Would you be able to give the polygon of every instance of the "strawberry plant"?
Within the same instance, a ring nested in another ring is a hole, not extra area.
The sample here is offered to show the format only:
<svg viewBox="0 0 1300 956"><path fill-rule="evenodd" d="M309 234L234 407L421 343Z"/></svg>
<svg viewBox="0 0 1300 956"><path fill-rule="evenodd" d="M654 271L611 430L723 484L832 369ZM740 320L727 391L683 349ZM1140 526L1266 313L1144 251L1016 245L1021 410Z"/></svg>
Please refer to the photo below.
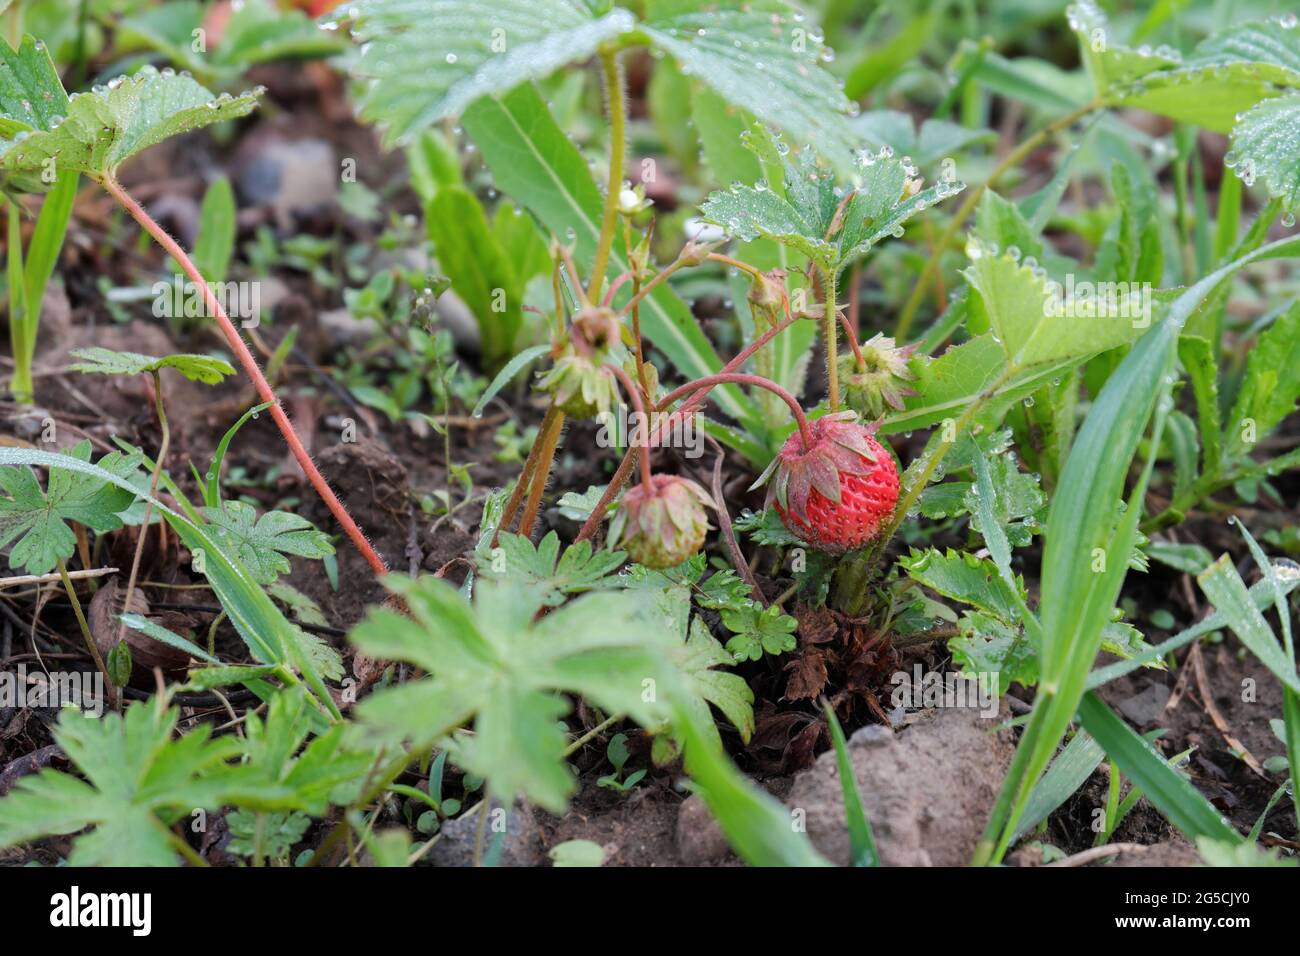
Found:
<svg viewBox="0 0 1300 956"><path fill-rule="evenodd" d="M59 767L1 769L0 848L75 864L378 865L607 864L671 842L676 862L875 866L901 862L1101 865L1178 832L1186 853L1209 864L1295 863L1300 690L1293 634L1300 422L1295 217L1300 200L1300 30L1293 15L1160 3L1141 13L1085 0L1033 23L1007 10L771 0L363 0L307 15L258 3L99 4L75 59L49 31L0 43L0 172L10 204L7 272L16 438L0 451L0 538L33 652L103 676L100 722L64 712L49 736ZM138 316L147 253L194 288L196 307ZM69 363L37 352L37 323L55 273L73 314ZM233 276L270 295L264 323L222 302ZM645 839L622 829L635 816L676 839ZM170 160L185 187L149 181ZM69 94L93 65L104 81ZM45 193L29 237L22 216Z"/></svg>

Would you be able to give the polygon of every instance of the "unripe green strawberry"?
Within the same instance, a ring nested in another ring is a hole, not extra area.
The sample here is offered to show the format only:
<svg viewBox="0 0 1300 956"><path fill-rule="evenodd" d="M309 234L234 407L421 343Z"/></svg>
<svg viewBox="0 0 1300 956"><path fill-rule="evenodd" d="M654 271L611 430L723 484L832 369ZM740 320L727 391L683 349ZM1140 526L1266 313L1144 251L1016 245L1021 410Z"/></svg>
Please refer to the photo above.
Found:
<svg viewBox="0 0 1300 956"><path fill-rule="evenodd" d="M697 553L703 544L709 526L705 506L715 507L711 498L698 483L675 475L653 475L648 486L639 484L628 489L624 494L611 536L633 561L651 569L665 569L677 566Z"/></svg>
<svg viewBox="0 0 1300 956"><path fill-rule="evenodd" d="M806 448L801 432L793 433L756 485L771 478L767 503L774 507L788 530L818 549L836 554L859 549L875 538L893 515L899 492L898 470L891 454L873 436L875 426L859 424L853 411L831 414L809 423L811 442Z"/></svg>
<svg viewBox="0 0 1300 956"><path fill-rule="evenodd" d="M856 356L850 353L841 356L839 371L846 404L866 420L873 420L884 414L886 407L901 411L904 406L903 398L916 393L907 385L917 378L909 366L917 345L896 348L894 338L878 334L860 346L865 366L859 369Z"/></svg>

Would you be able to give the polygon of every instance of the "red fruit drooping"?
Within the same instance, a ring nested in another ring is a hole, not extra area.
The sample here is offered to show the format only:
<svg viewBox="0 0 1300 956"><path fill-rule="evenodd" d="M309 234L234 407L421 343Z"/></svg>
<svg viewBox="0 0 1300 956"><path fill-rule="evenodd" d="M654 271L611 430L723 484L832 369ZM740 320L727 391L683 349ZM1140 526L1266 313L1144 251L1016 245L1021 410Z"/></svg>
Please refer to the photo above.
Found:
<svg viewBox="0 0 1300 956"><path fill-rule="evenodd" d="M653 475L648 485L643 483L628 489L623 497L612 536L636 563L652 569L665 569L677 566L699 552L709 527L705 506L714 507L712 499L698 483L675 475Z"/></svg>
<svg viewBox="0 0 1300 956"><path fill-rule="evenodd" d="M809 422L809 443L806 448L802 432L792 434L756 486L771 477L767 503L775 508L786 528L819 550L838 553L859 549L876 537L895 511L899 489L898 472L892 455L874 437L875 426L858 424L854 412L840 412Z"/></svg>

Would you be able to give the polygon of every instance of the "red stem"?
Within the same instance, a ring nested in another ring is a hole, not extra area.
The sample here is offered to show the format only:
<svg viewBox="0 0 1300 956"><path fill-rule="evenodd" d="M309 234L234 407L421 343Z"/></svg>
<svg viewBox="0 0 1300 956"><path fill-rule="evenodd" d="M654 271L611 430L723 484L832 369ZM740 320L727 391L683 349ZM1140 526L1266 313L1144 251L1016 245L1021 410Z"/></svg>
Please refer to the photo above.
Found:
<svg viewBox="0 0 1300 956"><path fill-rule="evenodd" d="M629 448L613 477L575 539L575 543L592 537L602 521L610 503L627 480L639 449ZM787 303L786 317L765 332L723 366L722 372L729 372L741 366L746 360L778 334L799 319L789 312ZM656 446L665 432L681 417L693 412L708 394L708 389L700 389L659 425L647 444L648 448Z"/></svg>
<svg viewBox="0 0 1300 956"><path fill-rule="evenodd" d="M851 322L842 312L838 313L841 326L845 331L855 359L856 368L860 371L865 371L865 359L860 346L857 340L857 335Z"/></svg>
<svg viewBox="0 0 1300 956"><path fill-rule="evenodd" d="M629 271L621 274L613 280L604 297L602 303L603 307L609 307L618 291L622 286L632 278L632 273Z"/></svg>
<svg viewBox="0 0 1300 956"><path fill-rule="evenodd" d="M796 420L806 450L812 447L813 442L805 414L798 402L787 390L768 379L758 375L730 372L725 372L700 378L679 387L668 394L660 403L660 408L665 409L674 401L690 393L693 401L700 390L708 391L717 385L725 383L747 385L766 389L781 398L791 410Z"/></svg>
<svg viewBox="0 0 1300 956"><path fill-rule="evenodd" d="M204 278L185 251L110 175L101 181L104 187L160 246L177 262L188 277L202 293L204 303L214 316L230 347L253 384L261 400L270 404L270 414L309 481L349 538L377 575L389 574L387 565L370 544L363 532L319 472L249 349Z"/></svg>
<svg viewBox="0 0 1300 956"><path fill-rule="evenodd" d="M650 491L652 474L650 464L649 432L650 422L640 391L625 370L612 364L604 366L613 373L629 396L636 411L640 414L642 422L640 437L645 453L640 456L641 470L641 480L647 493ZM634 447L635 443L629 434L629 447Z"/></svg>

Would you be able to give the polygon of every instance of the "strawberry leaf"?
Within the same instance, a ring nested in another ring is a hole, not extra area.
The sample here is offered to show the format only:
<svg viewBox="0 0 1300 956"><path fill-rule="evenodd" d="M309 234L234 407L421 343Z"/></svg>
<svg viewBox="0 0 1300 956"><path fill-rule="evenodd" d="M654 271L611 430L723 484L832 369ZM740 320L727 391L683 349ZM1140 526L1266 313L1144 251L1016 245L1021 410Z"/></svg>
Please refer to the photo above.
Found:
<svg viewBox="0 0 1300 956"><path fill-rule="evenodd" d="M70 371L116 375L136 375L154 372L166 368L174 369L188 379L206 384L219 384L225 376L234 374L236 369L223 359L197 354L178 354L161 358L130 352L120 352L100 347L89 347L73 350L69 353L80 361L68 367Z"/></svg>
<svg viewBox="0 0 1300 956"><path fill-rule="evenodd" d="M2 466L0 470L0 487L9 497L0 497L0 548L15 542L9 554L9 567L25 569L29 574L47 574L61 561L73 556L77 538L68 523L76 522L101 533L116 530L124 525L121 516L136 499L130 492L86 474L51 466L46 489L42 489L33 471L26 467ZM138 471L142 456L113 452L100 459L97 466L120 478L128 480L143 477ZM79 462L90 462L91 443L87 440L63 453Z"/></svg>
<svg viewBox="0 0 1300 956"><path fill-rule="evenodd" d="M166 139L216 123L246 115L255 108L260 89L236 97L226 94L216 96L190 77L145 66L132 76L117 78L91 92L70 97L65 118L51 117L49 127L18 131L0 143L0 166L13 173L28 174L45 172L51 159L59 171L76 170L98 179L113 177L121 163L135 154Z"/></svg>

